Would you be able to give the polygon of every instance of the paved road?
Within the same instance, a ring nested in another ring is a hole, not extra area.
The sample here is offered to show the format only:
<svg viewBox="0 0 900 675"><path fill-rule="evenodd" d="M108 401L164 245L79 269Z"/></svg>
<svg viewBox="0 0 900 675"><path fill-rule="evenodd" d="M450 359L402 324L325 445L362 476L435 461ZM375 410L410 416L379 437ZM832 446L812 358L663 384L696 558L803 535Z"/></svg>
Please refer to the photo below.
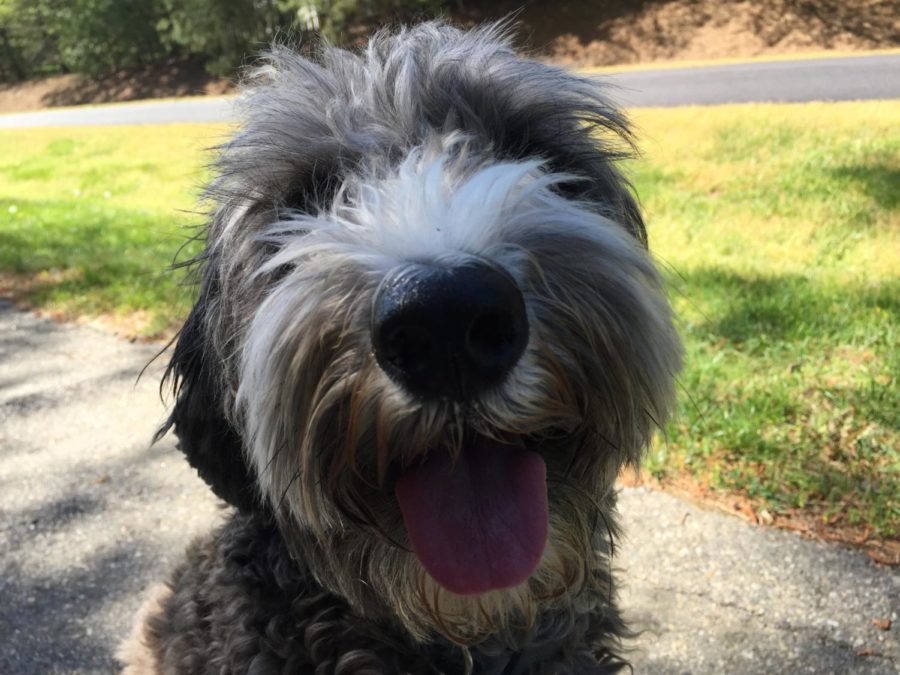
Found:
<svg viewBox="0 0 900 675"><path fill-rule="evenodd" d="M619 88L616 98L625 106L672 106L759 102L797 102L900 98L900 54L889 55L764 62L624 73L605 78Z"/></svg>
<svg viewBox="0 0 900 675"><path fill-rule="evenodd" d="M89 327L55 324L0 302L0 673L22 675L57 673L109 673L113 668L112 649L125 633L143 591L175 563L188 541L214 523L221 508L168 441L150 449L148 439L164 413L156 388L161 366L155 365L136 386L135 376L156 351L152 346L129 343ZM621 493L627 539L617 562L627 582L622 599L635 627L647 631L633 643L636 674L743 675L797 673L896 675L900 670L900 571L877 567L863 555L836 546L813 543L787 533L753 527L722 514L705 512L665 494L638 488ZM871 620L891 618L891 631L878 630Z"/></svg>
<svg viewBox="0 0 900 675"><path fill-rule="evenodd" d="M21 128L63 126L148 124L183 122L226 122L232 119L233 98L224 97L211 97L185 100L173 100L82 106L29 113L19 113L0 115L0 128Z"/></svg>
<svg viewBox="0 0 900 675"><path fill-rule="evenodd" d="M611 95L624 106L675 106L691 104L707 105L734 102L796 102L824 100L882 99L900 97L900 54L752 63L620 73L597 77L612 85ZM20 128L42 126L103 125L184 122L216 122L230 120L233 102L228 97L190 100L87 106L39 112L0 115L0 128Z"/></svg>

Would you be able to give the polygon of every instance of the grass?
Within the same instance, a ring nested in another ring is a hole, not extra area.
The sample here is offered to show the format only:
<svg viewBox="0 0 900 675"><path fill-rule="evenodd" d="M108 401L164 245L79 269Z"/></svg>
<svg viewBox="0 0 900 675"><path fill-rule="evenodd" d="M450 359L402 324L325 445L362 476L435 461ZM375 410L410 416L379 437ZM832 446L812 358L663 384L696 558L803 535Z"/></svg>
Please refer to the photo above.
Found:
<svg viewBox="0 0 900 675"><path fill-rule="evenodd" d="M877 537L900 538L900 315L900 102L749 106L633 111L645 157L627 164L646 211L652 247L669 276L687 352L679 414L649 457L647 467L660 479L684 474L713 489L740 493L776 514L802 509L834 527L860 525ZM227 131L223 126L85 128L0 132L0 268L7 278L28 285L20 292L34 305L68 313L140 316L137 332L151 335L177 323L191 302L179 275L165 270L197 216L175 210L191 210L204 175L202 147L212 145Z"/></svg>
<svg viewBox="0 0 900 675"><path fill-rule="evenodd" d="M864 526L878 537L900 537L900 305L900 102L639 110L635 115L644 139L645 159L629 166L646 211L652 247L667 268L687 353L680 413L648 460L648 469L663 480L685 472L704 485L742 494L776 514L803 508L832 526Z"/></svg>
<svg viewBox="0 0 900 675"><path fill-rule="evenodd" d="M7 291L51 312L66 315L102 316L127 325L129 331L146 336L160 335L182 318L191 298L181 288L183 275L167 269L191 228L202 220L193 212L205 173L202 149L215 144L225 133L223 126L168 125L140 127L72 128L0 131L0 266Z"/></svg>

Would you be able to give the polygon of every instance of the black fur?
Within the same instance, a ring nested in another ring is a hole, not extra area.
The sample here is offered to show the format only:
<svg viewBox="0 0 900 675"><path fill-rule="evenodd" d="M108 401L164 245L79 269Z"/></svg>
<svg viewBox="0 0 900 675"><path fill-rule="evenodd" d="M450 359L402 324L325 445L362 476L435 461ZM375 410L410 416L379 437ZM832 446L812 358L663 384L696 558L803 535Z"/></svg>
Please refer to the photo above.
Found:
<svg viewBox="0 0 900 675"><path fill-rule="evenodd" d="M172 358L167 368L165 381L170 381L176 393L176 402L169 418L155 436L157 441L173 427L178 438L178 447L219 498L245 512L266 510L256 496L254 472L244 458L241 437L225 416L221 381L216 362L207 347L205 337L205 312L208 297L216 291L214 278L207 276L204 288L177 338Z"/></svg>
<svg viewBox="0 0 900 675"><path fill-rule="evenodd" d="M610 654L608 636L624 633L624 625L615 609L588 615L547 617L525 647L515 651L489 640L469 649L470 666L464 649L438 636L428 644L417 644L387 617L378 622L360 619L340 598L323 589L300 564L290 558L277 528L268 519L236 513L223 528L191 546L186 559L169 581L173 591L162 612L148 621L144 641L158 646L156 653L161 672L347 675L501 675L598 675L619 672L624 663Z"/></svg>

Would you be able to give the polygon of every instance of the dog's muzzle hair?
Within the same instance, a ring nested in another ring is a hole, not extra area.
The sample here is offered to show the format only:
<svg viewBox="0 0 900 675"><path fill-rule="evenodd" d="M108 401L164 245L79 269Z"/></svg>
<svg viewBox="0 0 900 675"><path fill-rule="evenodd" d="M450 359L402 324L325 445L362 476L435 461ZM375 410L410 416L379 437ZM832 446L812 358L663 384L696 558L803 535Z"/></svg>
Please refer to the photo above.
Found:
<svg viewBox="0 0 900 675"><path fill-rule="evenodd" d="M635 463L669 412L681 353L662 282L649 255L641 214L615 163L632 149L629 128L595 82L513 54L501 26L463 32L436 22L376 35L361 54L325 46L314 62L280 47L250 76L240 106L242 126L221 151L208 195L215 205L206 235L200 296L177 342L171 369L179 388L171 421L189 458L219 495L246 513L269 514L295 563L365 620L400 626L416 642L444 639L463 645L492 641L516 650L539 634L566 633L584 616L602 616L606 631L620 632L609 566L615 523L613 482L622 465Z"/></svg>

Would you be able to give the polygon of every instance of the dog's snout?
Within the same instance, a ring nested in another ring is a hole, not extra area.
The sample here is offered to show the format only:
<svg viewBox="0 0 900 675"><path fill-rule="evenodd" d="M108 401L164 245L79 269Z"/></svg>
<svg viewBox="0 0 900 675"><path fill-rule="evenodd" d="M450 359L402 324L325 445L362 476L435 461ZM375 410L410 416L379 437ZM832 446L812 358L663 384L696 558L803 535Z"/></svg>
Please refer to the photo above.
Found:
<svg viewBox="0 0 900 675"><path fill-rule="evenodd" d="M478 261L455 267L428 265L405 266L389 274L376 295L372 315L372 338L375 356L382 369L393 379L413 394L429 399L444 398L461 401L501 383L522 355L528 340L528 324L523 296L515 281L506 273Z"/></svg>

